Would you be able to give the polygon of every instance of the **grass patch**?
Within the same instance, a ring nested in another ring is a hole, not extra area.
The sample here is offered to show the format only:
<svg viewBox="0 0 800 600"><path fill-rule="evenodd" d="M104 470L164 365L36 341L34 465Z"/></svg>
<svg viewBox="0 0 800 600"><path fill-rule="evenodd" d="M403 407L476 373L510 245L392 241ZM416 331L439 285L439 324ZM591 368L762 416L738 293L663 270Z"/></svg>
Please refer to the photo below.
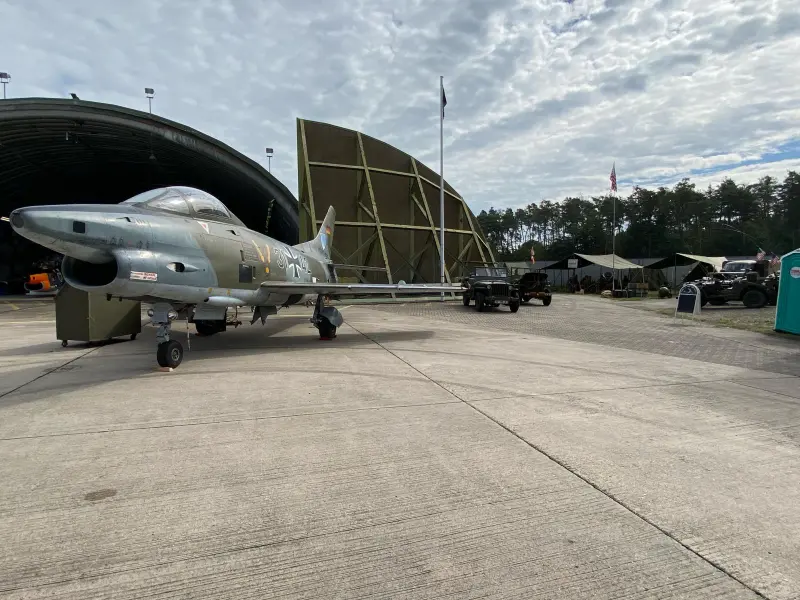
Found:
<svg viewBox="0 0 800 600"><path fill-rule="evenodd" d="M728 317L722 317L716 320L705 320L717 326L727 327L761 333L768 334L777 334L774 330L774 318L766 319L739 319Z"/></svg>
<svg viewBox="0 0 800 600"><path fill-rule="evenodd" d="M724 315L716 314L712 311L702 312L699 316L695 316L693 320L718 327L724 327L760 333L778 335L774 330L774 313L770 311L757 313L747 310L743 310L741 314L732 314L728 313ZM675 313L675 308L658 308L652 312L668 317L674 317ZM685 315L681 318L691 319L691 315Z"/></svg>

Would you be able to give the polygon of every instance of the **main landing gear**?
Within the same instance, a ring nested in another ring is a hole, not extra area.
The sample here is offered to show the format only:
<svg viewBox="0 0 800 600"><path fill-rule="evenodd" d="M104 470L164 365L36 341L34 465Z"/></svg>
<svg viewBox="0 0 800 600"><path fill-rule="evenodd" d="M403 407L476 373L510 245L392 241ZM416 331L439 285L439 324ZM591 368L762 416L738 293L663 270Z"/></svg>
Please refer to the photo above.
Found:
<svg viewBox="0 0 800 600"><path fill-rule="evenodd" d="M170 334L172 317L170 313L173 309L169 304L157 303L153 307L152 323L157 326L157 362L161 367L170 368L175 368L181 364L184 353L182 345L176 340L170 340Z"/></svg>
<svg viewBox="0 0 800 600"><path fill-rule="evenodd" d="M310 320L315 327L319 330L320 336L320 340L329 340L336 337L336 330L343 323L343 319L340 313L335 307L324 306L324 295L318 295L314 312Z"/></svg>

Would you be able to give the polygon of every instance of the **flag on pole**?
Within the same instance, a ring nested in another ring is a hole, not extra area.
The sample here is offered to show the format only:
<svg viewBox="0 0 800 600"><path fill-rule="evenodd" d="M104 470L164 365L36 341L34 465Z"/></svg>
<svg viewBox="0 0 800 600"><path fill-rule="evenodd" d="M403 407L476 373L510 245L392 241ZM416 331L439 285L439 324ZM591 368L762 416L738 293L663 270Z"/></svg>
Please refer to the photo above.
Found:
<svg viewBox="0 0 800 600"><path fill-rule="evenodd" d="M760 247L759 250L756 256L756 260L759 261L763 261L766 255L766 254Z"/></svg>
<svg viewBox="0 0 800 600"><path fill-rule="evenodd" d="M442 119L444 118L445 114L444 109L447 103L446 95L443 87L442 85L441 95L442 93L441 102L441 113Z"/></svg>
<svg viewBox="0 0 800 600"><path fill-rule="evenodd" d="M773 267L780 264L781 262L781 257L780 257L776 255L771 259L771 266L773 266Z"/></svg>
<svg viewBox="0 0 800 600"><path fill-rule="evenodd" d="M611 189L612 191L617 192L617 182L615 170L615 162L612 166L612 170L610 175Z"/></svg>

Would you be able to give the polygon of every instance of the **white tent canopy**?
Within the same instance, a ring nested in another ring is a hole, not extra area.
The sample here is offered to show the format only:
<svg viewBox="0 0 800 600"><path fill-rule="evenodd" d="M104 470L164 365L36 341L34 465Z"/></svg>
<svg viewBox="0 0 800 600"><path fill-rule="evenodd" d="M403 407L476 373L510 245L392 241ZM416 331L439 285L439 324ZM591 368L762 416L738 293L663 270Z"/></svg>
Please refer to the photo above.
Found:
<svg viewBox="0 0 800 600"><path fill-rule="evenodd" d="M578 258L578 268L583 268L591 264L594 264L605 268L617 270L630 269L643 269L643 266L631 262L614 254L598 255L592 255L576 253L569 257L558 261L548 266L547 269L552 270L567 269L569 259Z"/></svg>
<svg viewBox="0 0 800 600"><path fill-rule="evenodd" d="M657 269L681 266L685 266L696 263L706 264L712 267L717 271L721 270L723 265L728 259L723 256L715 257L689 254L687 253L676 253L649 265L648 268Z"/></svg>

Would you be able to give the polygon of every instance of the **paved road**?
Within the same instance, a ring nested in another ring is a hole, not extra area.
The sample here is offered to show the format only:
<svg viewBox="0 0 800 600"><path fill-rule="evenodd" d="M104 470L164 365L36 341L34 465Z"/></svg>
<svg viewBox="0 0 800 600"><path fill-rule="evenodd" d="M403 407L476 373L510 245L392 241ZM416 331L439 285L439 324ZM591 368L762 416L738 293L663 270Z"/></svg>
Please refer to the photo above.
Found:
<svg viewBox="0 0 800 600"><path fill-rule="evenodd" d="M530 334L543 337L598 344L609 347L698 360L706 362L800 376L800 337L786 336L786 338L717 327L670 318L637 308L632 302L615 302L597 297L574 295L556 295L548 308L534 301L530 304L521 306L518 313L512 314L507 307L500 307L486 313L477 313L474 308L451 302L411 303L400 305L375 305L375 309L394 314L419 317L461 324L467 327Z"/></svg>
<svg viewBox="0 0 800 600"><path fill-rule="evenodd" d="M799 379L756 370L462 323L458 320L413 318L382 309L350 306L337 340L320 343L308 323L308 311L290 310L255 327L246 326L212 338L194 338L184 365L170 374L155 371L152 327L135 340L99 347L59 346L46 308L33 312L27 325L16 310L0 317L0 598L300 598L683 599L795 599L800 588L800 518ZM507 324L520 314L479 315Z"/></svg>

